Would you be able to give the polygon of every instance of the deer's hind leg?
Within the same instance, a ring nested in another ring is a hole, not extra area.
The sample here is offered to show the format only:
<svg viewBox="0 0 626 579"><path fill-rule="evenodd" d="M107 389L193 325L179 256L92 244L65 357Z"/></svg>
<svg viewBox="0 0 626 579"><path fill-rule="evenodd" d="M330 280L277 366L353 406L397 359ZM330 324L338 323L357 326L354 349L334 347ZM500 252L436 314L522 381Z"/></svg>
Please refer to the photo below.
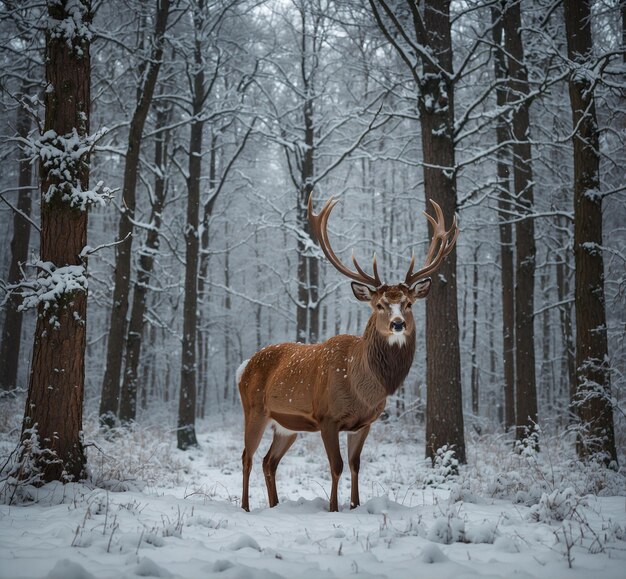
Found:
<svg viewBox="0 0 626 579"><path fill-rule="evenodd" d="M293 444L297 437L296 433L290 434L287 432L282 432L275 428L273 440L269 450L263 460L263 468L268 494L269 506L274 507L279 503L276 487L275 477L278 464L288 450Z"/></svg>
<svg viewBox="0 0 626 579"><path fill-rule="evenodd" d="M268 422L268 418L262 414L246 414L245 420L244 449L242 455L243 477L243 481L242 500L241 505L244 510L249 511L249 479L252 466L253 457L259 445Z"/></svg>

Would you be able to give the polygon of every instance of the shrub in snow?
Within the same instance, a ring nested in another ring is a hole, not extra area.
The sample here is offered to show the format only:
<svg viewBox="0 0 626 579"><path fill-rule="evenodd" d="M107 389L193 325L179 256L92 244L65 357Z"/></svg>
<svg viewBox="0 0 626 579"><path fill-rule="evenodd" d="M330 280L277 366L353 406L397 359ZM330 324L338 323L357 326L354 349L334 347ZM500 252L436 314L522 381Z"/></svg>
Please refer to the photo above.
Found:
<svg viewBox="0 0 626 579"><path fill-rule="evenodd" d="M111 429L105 437L100 433L97 420L86 422L85 428L86 450L90 467L90 477L94 484L114 492L143 489L146 485L173 486L181 482L186 465L177 454L166 423L158 427L143 428L135 423L126 428Z"/></svg>
<svg viewBox="0 0 626 579"><path fill-rule="evenodd" d="M532 507L528 517L531 520L541 522L563 521L572 518L576 511L576 508L580 505L587 505L583 498L577 496L576 492L571 488L567 488L563 491L555 490L549 494L544 493L537 504Z"/></svg>
<svg viewBox="0 0 626 579"><path fill-rule="evenodd" d="M454 513L449 513L446 517L442 517L435 520L428 530L426 537L429 540L436 543L449 544L456 542L466 542L465 531L465 522Z"/></svg>
<svg viewBox="0 0 626 579"><path fill-rule="evenodd" d="M40 465L47 464L57 464L61 462L53 450L41 447L36 425L29 429L25 429L23 439L6 461L0 474L3 478L0 484L0 502L7 504L30 502L36 500L37 490L43 483L43 474ZM28 473L28 478L24 478L24 473ZM68 477L65 482L71 482Z"/></svg>
<svg viewBox="0 0 626 579"><path fill-rule="evenodd" d="M436 450L435 456L433 462L433 468L423 476L422 482L424 486L430 486L447 488L449 482L457 477L459 473L459 462L455 455L456 454L453 446L444 445Z"/></svg>
<svg viewBox="0 0 626 579"><path fill-rule="evenodd" d="M465 530L465 539L467 543L482 544L493 544L498 534L497 527L497 522L485 520L484 521L467 526Z"/></svg>
<svg viewBox="0 0 626 579"><path fill-rule="evenodd" d="M449 560L443 553L440 548L433 544L425 546L422 551L422 561L427 564L440 563L445 562Z"/></svg>

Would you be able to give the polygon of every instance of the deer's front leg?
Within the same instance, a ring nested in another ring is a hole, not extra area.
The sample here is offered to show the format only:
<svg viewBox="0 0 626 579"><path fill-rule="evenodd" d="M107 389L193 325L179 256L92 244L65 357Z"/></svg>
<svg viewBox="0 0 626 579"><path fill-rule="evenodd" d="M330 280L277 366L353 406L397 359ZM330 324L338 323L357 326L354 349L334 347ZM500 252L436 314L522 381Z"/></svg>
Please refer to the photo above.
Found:
<svg viewBox="0 0 626 579"><path fill-rule="evenodd" d="M330 501L330 512L338 512L338 495L337 497L338 482L343 469L343 461L340 454L339 435L339 431L336 424L331 422L327 422L321 425L321 434L328 457L329 461L332 479L332 483Z"/></svg>
<svg viewBox="0 0 626 579"><path fill-rule="evenodd" d="M351 500L350 507L354 508L360 505L358 478L360 467L360 456L365 441L369 433L370 427L369 425L356 432L348 433L348 460L351 473Z"/></svg>

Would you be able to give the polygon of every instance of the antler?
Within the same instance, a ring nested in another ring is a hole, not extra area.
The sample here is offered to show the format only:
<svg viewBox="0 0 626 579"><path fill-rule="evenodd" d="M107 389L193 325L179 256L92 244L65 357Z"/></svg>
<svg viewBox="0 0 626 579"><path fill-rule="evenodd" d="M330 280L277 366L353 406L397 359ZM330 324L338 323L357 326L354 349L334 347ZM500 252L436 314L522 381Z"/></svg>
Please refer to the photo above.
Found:
<svg viewBox="0 0 626 579"><path fill-rule="evenodd" d="M331 197L316 216L313 212L312 194L308 201L308 215L310 224L314 234L318 241L325 255L332 265L341 273L349 278L372 287L377 288L383 285L378 273L376 257L374 254L373 263L373 277L366 273L359 265L353 253L352 258L356 271L353 271L343 264L335 254L331 247L328 239L327 224L330 213L339 201Z"/></svg>
<svg viewBox="0 0 626 579"><path fill-rule="evenodd" d="M413 274L413 269L415 262L415 255L412 256L408 271L405 280L405 285L409 286L413 285L416 281L429 275L438 269L446 256L451 252L454 247L459 234L459 231L456 220L456 216L454 216L452 225L450 229L446 231L443 213L439 205L431 199L429 199L435 211L436 219L431 216L425 211L423 212L433 227L433 235L427 255L425 264L423 268Z"/></svg>

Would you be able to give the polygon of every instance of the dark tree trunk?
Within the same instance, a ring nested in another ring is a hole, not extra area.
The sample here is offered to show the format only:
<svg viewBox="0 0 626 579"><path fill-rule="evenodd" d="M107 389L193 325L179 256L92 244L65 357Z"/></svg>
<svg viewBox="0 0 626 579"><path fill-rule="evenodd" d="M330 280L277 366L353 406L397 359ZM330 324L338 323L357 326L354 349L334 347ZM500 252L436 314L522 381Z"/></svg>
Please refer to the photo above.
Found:
<svg viewBox="0 0 626 579"><path fill-rule="evenodd" d="M561 358L561 384L566 385L566 389L565 393L569 398L571 404L574 400L576 391L576 354L572 321L572 305L569 303L562 303L570 298L571 292L571 275L568 260L569 249L567 248L560 252L556 266L557 288L558 302L561 303L559 309L559 316L560 320L563 350Z"/></svg>
<svg viewBox="0 0 626 579"><path fill-rule="evenodd" d="M145 63L146 71L143 84L138 89L136 106L130 125L125 163L118 237L119 242L116 246L113 298L107 346L106 362L99 413L102 426L111 427L115 425L118 412L120 393L120 378L125 340L124 339L129 302L133 232L133 225L136 203L136 191L142 135L145 123L151 104L163 55L163 45L170 5L170 0L158 0L156 14L152 53L149 61Z"/></svg>
<svg viewBox="0 0 626 579"><path fill-rule="evenodd" d="M13 234L10 246L11 252L11 258L7 282L11 284L18 283L21 277L20 265L27 261L30 236L30 223L23 216L29 217L31 212L31 197L32 165L26 157L19 159L18 194L17 208L20 213L15 213L13 217ZM4 322L0 347L0 389L6 391L14 390L17 386L22 322L22 312L18 311L19 301L16 297L11 297L6 305L6 316ZM31 126L31 118L25 106L19 106L17 110L16 128L18 136L24 139L28 136ZM24 81L21 93L22 98L28 94L28 87Z"/></svg>
<svg viewBox="0 0 626 579"><path fill-rule="evenodd" d="M119 415L122 425L136 420L138 368L140 356L145 313L147 306L147 295L155 258L159 248L159 234L166 195L165 166L167 143L167 132L162 130L166 125L170 116L168 108L160 107L157 112L156 116L155 131L162 131L156 136L155 151L155 165L158 169L155 179L154 200L151 213L151 224L144 247L139 251L139 263L136 281L134 287L130 320L126 344L125 369L123 376Z"/></svg>
<svg viewBox="0 0 626 579"><path fill-rule="evenodd" d="M499 146L497 155L498 202L500 225L499 223L501 275L503 351L504 390L504 424L507 431L515 425L515 318L514 277L514 256L512 214L513 208L510 195L510 148L502 145L509 140L509 128L505 117L502 115L498 117L496 128L496 139ZM497 107L503 111L507 101L507 90L504 84L506 77L506 59L503 47L502 13L498 6L492 8L493 38L496 47L494 57L495 77L500 83L496 90Z"/></svg>
<svg viewBox="0 0 626 579"><path fill-rule="evenodd" d="M577 390L574 404L580 418L582 429L577 442L578 455L582 459L599 458L606 464L617 461L615 441L607 339L604 291L604 268L602 250L602 198L599 191L600 148L593 89L590 77L579 73L575 67L569 79L569 88L573 125L576 129L573 140L574 156L574 245L576 280L575 285ZM591 14L591 0L572 1L566 0L564 5L569 60L580 66L586 66L592 57Z"/></svg>
<svg viewBox="0 0 626 579"><path fill-rule="evenodd" d="M418 88L418 105L421 122L421 141L423 153L424 185L427 209L430 209L429 198L439 204L448 220L454 215L457 206L455 149L453 62L449 0L426 0L423 4L423 16L417 2L407 2L410 15L409 21L414 34L414 42L427 49L420 53L422 72L397 41L407 30L398 20L386 0L369 0L376 22L409 69ZM426 456L434 460L437 449L445 445L454 447L458 460L464 464L466 460L461 380L457 296L457 265L455 248L434 277L426 308L427 408L426 433ZM393 35L385 25L379 5L395 30Z"/></svg>
<svg viewBox="0 0 626 579"><path fill-rule="evenodd" d="M297 244L298 266L298 302L296 319L297 323L297 334L296 341L307 343L316 343L319 338L319 263L317 257L307 255L305 239L299 238ZM313 103L309 98L304 104L303 111L305 126L305 147L300 176L301 186L298 192L296 217L298 229L311 236L311 232L307 214L307 206L309 197L312 193L313 187L312 182L314 174L314 135L313 124L314 120Z"/></svg>
<svg viewBox="0 0 626 579"><path fill-rule="evenodd" d="M477 359L477 340L478 302L478 267L479 245L477 245L474 252L474 259L472 285L473 303L472 334L471 361L471 383L472 405L472 411L475 416L479 416L479 371Z"/></svg>
<svg viewBox="0 0 626 579"><path fill-rule="evenodd" d="M516 440L525 440L536 431L537 419L537 403L534 340L534 304L535 258L534 220L528 216L533 210L533 184L531 152L529 137L529 88L521 32L521 21L520 4L507 0L505 4L503 23L505 35L505 48L508 54L508 68L509 72L508 93L510 103L515 103L512 120L513 154L513 181L518 213L521 218L516 224L515 319L516 389ZM532 446L537 447L537 440L533 438Z"/></svg>
<svg viewBox="0 0 626 579"><path fill-rule="evenodd" d="M31 451L32 469L39 472L41 481L62 480L80 480L86 476L86 461L82 440L82 424L86 335L87 294L86 288L64 293L53 302L39 305L32 360L32 366L22 432L23 452ZM69 46L65 37L53 37L48 33L46 39L46 105L45 132L52 131L61 137L71 137L74 130L80 138L89 134L90 95L90 42L88 37L74 37ZM60 180L59 172L41 163L41 261L52 263L55 268L70 266L86 268L86 259L80 256L87 243L88 211L71 204L58 190L66 190L67 183ZM89 159L84 157L62 175L82 190L89 189ZM63 21L71 18L67 2L48 2L48 12L50 20ZM92 22L91 3L83 0L78 7L86 23ZM22 471L19 475L25 478L37 473ZM34 437L38 436L39 452L35 452Z"/></svg>
<svg viewBox="0 0 626 579"><path fill-rule="evenodd" d="M457 253L455 248L444 262L433 281L426 308L427 404L426 435L426 455L434 460L436 450L444 445L453 446L457 457L462 464L466 461L462 399L457 302ZM422 84L418 101L422 128L421 133L424 167L424 185L426 200L431 199L439 204L448 220L454 215L457 203L454 128L454 86L450 78L452 74L452 53L449 0L428 0L424 6L424 26L430 51L436 56L439 67L434 66L428 59L424 59Z"/></svg>
<svg viewBox="0 0 626 579"><path fill-rule="evenodd" d="M209 164L209 196L203 207L200 256L199 261L198 290L198 300L200 307L198 322L198 382L203 385L201 395L201 416L204 417L206 409L206 392L208 380L208 333L205 329L205 322L203 314L207 292L206 287L208 276L210 234L209 223L217 197L217 136L214 131L211 137Z"/></svg>
<svg viewBox="0 0 626 579"><path fill-rule="evenodd" d="M192 103L194 119L191 125L190 135L187 187L188 195L185 235L186 253L184 302L183 311L183 328L181 378L179 400L177 440L178 448L184 450L198 445L195 430L195 418L197 391L196 347L197 339L197 321L199 249L199 222L203 132L205 121L201 119L205 94L205 79L201 37L204 32L204 0L199 0L193 15L195 34L194 61L195 69L192 78Z"/></svg>

